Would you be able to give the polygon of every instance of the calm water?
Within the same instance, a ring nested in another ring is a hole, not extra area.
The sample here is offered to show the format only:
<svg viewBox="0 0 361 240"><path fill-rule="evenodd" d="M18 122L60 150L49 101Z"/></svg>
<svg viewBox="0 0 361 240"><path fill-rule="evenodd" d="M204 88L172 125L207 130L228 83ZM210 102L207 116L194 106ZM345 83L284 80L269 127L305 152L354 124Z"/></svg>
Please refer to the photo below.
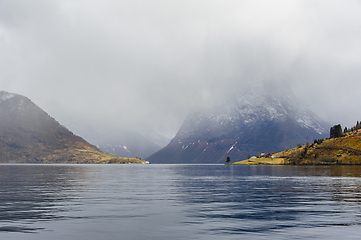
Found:
<svg viewBox="0 0 361 240"><path fill-rule="evenodd" d="M314 239L361 239L361 166L338 166L334 167L310 166L235 166L213 165L0 165L0 239L158 239Z"/></svg>

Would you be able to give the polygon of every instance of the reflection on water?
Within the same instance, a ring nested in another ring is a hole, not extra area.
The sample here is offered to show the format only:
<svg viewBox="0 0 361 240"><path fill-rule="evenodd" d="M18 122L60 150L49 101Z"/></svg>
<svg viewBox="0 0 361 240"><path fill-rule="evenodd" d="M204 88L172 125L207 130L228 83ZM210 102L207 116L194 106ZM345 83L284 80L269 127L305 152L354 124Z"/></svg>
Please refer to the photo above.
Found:
<svg viewBox="0 0 361 240"><path fill-rule="evenodd" d="M53 167L49 165L42 165L41 167L34 165L0 165L0 204L1 212L0 219L1 223L0 231L11 232L33 232L44 228L33 228L31 223L40 221L64 219L62 212L70 211L64 203L76 199L76 191L77 187L72 184L75 177L79 177L82 173L74 170L82 170L78 168L62 166ZM20 224L12 224L16 222L22 223Z"/></svg>
<svg viewBox="0 0 361 240"><path fill-rule="evenodd" d="M213 165L0 165L0 239L7 239L188 239L238 239L242 237L256 239L306 239L310 238L325 239L358 239L357 234L360 230L361 216L360 200L361 192L361 166L235 166Z"/></svg>
<svg viewBox="0 0 361 240"><path fill-rule="evenodd" d="M359 168L348 167L341 169L332 169L328 167L286 167L282 166L271 167L249 166L247 170L230 167L229 172L233 177L228 177L215 170L219 174L201 174L197 175L193 172L183 172L192 178L182 182L179 188L182 192L183 200L190 206L196 206L188 210L188 214L199 223L207 226L206 231L212 231L216 233L247 233L254 232L265 233L276 230L294 228L309 228L333 226L348 226L360 224L360 201L361 179L353 177L341 177L343 173L347 176L360 176Z"/></svg>

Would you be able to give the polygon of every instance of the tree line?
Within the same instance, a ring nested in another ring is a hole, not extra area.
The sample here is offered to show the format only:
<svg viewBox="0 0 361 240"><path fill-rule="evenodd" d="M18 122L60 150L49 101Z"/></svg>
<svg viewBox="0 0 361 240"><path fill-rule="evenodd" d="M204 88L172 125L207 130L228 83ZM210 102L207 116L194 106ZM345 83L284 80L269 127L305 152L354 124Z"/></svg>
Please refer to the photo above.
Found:
<svg viewBox="0 0 361 240"><path fill-rule="evenodd" d="M334 126L330 128L330 138L334 138L341 137L347 133L349 132L358 131L360 128L361 130L361 122L357 121L356 125L350 128L345 127L343 131L342 132L342 128L340 124L334 125Z"/></svg>

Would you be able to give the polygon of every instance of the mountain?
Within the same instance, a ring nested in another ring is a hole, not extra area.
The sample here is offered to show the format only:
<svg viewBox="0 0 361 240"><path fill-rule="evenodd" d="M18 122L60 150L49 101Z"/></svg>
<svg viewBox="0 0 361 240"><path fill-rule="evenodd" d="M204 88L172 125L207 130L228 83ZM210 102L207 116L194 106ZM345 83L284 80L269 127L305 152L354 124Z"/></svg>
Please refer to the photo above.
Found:
<svg viewBox="0 0 361 240"><path fill-rule="evenodd" d="M139 132L131 130L125 130L113 129L109 130L100 128L95 128L88 124L84 123L81 124L77 122L67 120L66 126L70 128L73 132L82 137L90 143L98 147L102 151L116 156L127 157L138 157L143 159L149 156L164 147L169 143L170 139L167 138L155 132L151 131L143 131Z"/></svg>
<svg viewBox="0 0 361 240"><path fill-rule="evenodd" d="M51 117L29 99L21 95L0 91L0 162L5 163L9 162L30 163L92 163L141 162L139 159L125 159L117 158L109 154L102 153L98 148L90 144L80 137L75 135Z"/></svg>
<svg viewBox="0 0 361 240"><path fill-rule="evenodd" d="M104 152L112 154L116 156L132 157L136 157L145 158L156 152L167 145L170 140L154 132L150 133L139 133L135 131L121 131L121 132L105 134L104 133L98 138L88 141L94 144L100 149Z"/></svg>
<svg viewBox="0 0 361 240"><path fill-rule="evenodd" d="M248 155L255 155L262 152L277 152L293 147L298 143L302 143L320 138L328 133L328 124L324 122L312 112L301 107L291 91L280 86L268 84L262 84L249 87L242 91L229 97L226 101L221 104L197 111L192 112L186 119L176 135L167 146L146 159L154 163L224 163L229 156L232 161L246 159Z"/></svg>

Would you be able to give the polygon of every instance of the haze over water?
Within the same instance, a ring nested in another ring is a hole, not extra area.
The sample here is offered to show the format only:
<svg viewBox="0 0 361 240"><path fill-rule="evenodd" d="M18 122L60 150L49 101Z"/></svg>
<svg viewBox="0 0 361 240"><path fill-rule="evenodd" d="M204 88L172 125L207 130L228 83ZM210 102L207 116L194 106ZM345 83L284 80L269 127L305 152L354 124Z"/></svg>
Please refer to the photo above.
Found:
<svg viewBox="0 0 361 240"><path fill-rule="evenodd" d="M311 239L359 239L361 209L360 205L361 183L361 166L239 166L209 165L0 165L0 239L7 239Z"/></svg>

